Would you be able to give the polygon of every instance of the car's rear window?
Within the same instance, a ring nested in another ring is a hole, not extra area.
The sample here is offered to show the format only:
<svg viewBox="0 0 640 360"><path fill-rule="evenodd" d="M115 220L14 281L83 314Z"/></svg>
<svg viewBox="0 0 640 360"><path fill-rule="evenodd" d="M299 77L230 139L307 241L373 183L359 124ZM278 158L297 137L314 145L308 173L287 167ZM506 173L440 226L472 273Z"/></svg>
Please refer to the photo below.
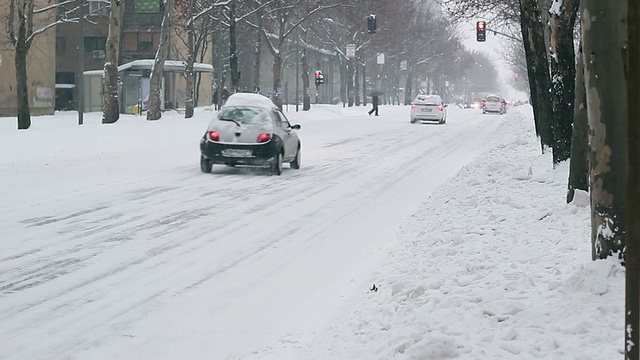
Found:
<svg viewBox="0 0 640 360"><path fill-rule="evenodd" d="M416 101L416 103L425 104L436 105L440 104L440 100L438 97L432 96L428 96L424 95L426 96L417 96Z"/></svg>
<svg viewBox="0 0 640 360"><path fill-rule="evenodd" d="M266 113L262 110L248 107L224 107L220 109L218 116L219 120L230 120L245 124L260 123L267 121Z"/></svg>
<svg viewBox="0 0 640 360"><path fill-rule="evenodd" d="M487 101L490 102L501 102L501 98L493 96L489 96L488 98L487 96Z"/></svg>

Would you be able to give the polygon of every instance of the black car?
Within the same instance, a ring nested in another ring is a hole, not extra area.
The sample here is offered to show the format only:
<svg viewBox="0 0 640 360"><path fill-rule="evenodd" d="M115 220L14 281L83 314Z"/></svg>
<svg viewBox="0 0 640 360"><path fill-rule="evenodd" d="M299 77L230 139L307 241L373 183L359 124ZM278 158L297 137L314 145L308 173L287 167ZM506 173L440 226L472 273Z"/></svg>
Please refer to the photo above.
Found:
<svg viewBox="0 0 640 360"><path fill-rule="evenodd" d="M300 140L295 130L300 129L300 125L291 125L287 118L275 105L270 99L258 94L248 93L238 93L230 96L215 117L208 127L200 142L201 155L200 162L201 170L206 173L210 173L214 164L222 164L230 166L252 166L269 168L274 175L281 175L283 163L289 163L291 168L299 170L301 159L301 145Z"/></svg>

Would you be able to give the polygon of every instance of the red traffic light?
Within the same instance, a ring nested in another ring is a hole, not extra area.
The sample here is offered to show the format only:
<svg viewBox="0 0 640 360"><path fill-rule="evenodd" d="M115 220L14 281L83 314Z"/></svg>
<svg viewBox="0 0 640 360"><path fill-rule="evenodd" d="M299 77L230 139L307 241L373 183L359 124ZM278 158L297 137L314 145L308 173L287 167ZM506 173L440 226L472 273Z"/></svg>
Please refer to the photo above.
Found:
<svg viewBox="0 0 640 360"><path fill-rule="evenodd" d="M486 41L486 22L484 21L477 21L476 26L476 39L478 42L482 42Z"/></svg>

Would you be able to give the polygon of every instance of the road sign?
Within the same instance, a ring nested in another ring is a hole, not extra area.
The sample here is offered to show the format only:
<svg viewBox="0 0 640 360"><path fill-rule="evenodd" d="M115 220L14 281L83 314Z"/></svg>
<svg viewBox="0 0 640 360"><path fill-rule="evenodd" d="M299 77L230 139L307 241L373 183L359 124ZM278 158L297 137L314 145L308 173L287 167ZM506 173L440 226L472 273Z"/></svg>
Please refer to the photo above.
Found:
<svg viewBox="0 0 640 360"><path fill-rule="evenodd" d="M346 47L346 57L349 58L355 58L355 54L356 48L355 44L347 44Z"/></svg>

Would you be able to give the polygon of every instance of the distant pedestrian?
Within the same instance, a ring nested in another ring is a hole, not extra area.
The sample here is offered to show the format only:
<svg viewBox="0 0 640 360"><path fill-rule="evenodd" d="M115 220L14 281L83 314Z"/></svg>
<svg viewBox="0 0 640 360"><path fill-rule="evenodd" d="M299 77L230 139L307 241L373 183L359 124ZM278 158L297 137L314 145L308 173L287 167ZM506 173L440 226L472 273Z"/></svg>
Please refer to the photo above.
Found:
<svg viewBox="0 0 640 360"><path fill-rule="evenodd" d="M230 94L226 86L224 86L221 95L221 100L223 106L224 104L230 95Z"/></svg>
<svg viewBox="0 0 640 360"><path fill-rule="evenodd" d="M373 94L372 97L372 109L367 113L370 115L375 112L375 116L379 116L378 110L379 98L377 94Z"/></svg>

